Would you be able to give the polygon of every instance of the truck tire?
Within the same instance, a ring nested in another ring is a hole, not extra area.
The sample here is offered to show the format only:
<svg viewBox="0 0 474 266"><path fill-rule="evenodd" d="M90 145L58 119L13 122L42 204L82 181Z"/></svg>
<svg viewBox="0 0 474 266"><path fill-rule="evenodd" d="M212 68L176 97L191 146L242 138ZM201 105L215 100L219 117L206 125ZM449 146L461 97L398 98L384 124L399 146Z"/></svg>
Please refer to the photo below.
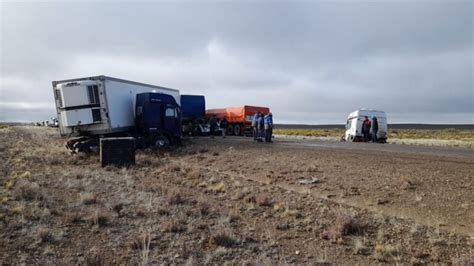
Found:
<svg viewBox="0 0 474 266"><path fill-rule="evenodd" d="M233 128L230 124L226 129L226 135L233 135Z"/></svg>
<svg viewBox="0 0 474 266"><path fill-rule="evenodd" d="M153 138L152 145L153 148L164 148L170 146L171 143L169 138L167 136L163 135L158 135Z"/></svg>
<svg viewBox="0 0 474 266"><path fill-rule="evenodd" d="M236 126L235 124L233 130L234 134L234 135L239 136L241 135L241 125L237 124Z"/></svg>

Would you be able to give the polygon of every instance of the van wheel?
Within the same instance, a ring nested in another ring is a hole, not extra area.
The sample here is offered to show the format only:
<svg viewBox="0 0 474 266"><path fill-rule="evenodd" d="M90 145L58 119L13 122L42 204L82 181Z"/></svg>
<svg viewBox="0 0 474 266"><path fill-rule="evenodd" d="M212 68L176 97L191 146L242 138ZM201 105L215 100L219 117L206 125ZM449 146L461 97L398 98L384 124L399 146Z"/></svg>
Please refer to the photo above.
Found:
<svg viewBox="0 0 474 266"><path fill-rule="evenodd" d="M234 135L239 136L241 135L241 129L240 125L235 125L234 128Z"/></svg>

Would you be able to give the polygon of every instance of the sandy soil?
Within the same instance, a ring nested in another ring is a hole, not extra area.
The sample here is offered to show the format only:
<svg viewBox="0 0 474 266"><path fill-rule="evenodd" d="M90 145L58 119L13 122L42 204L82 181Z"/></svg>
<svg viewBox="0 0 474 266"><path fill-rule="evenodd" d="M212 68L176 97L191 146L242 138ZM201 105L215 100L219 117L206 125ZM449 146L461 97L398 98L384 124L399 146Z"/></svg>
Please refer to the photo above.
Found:
<svg viewBox="0 0 474 266"><path fill-rule="evenodd" d="M424 263L428 262L461 263L473 262L474 218L473 157L462 152L404 152L402 147L391 150L366 149L359 145L354 148L296 144L283 141L272 144L255 143L245 138L193 138L185 140L182 147L168 152L138 151L136 166L126 169L100 167L97 156L69 155L63 147L64 142L54 129L26 127L0 129L1 204L0 209L0 261L4 264L18 263L63 264L139 264L173 263L182 264L220 264L227 262L271 264L310 263L360 264L375 263Z"/></svg>

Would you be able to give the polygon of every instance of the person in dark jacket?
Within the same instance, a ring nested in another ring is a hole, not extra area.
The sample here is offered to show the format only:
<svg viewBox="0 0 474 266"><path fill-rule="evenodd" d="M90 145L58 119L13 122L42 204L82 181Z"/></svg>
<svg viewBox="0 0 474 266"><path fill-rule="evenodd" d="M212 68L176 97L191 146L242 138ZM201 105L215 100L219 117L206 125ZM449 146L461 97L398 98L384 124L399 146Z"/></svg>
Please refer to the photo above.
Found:
<svg viewBox="0 0 474 266"><path fill-rule="evenodd" d="M378 125L378 122L377 117L373 116L372 119L372 140L373 142L377 142Z"/></svg>
<svg viewBox="0 0 474 266"><path fill-rule="evenodd" d="M257 124L258 132L258 136L257 141L259 142L263 142L264 134L265 134L264 127L264 117L262 113L260 113L258 119Z"/></svg>
<svg viewBox="0 0 474 266"><path fill-rule="evenodd" d="M213 138L214 138L215 131L217 127L217 120L216 115L214 115L209 119L210 133L210 137Z"/></svg>
<svg viewBox="0 0 474 266"><path fill-rule="evenodd" d="M252 125L253 133L254 141L257 141L258 137L258 125L257 127L258 120L260 113L261 112L256 112L253 117L251 127Z"/></svg>
<svg viewBox="0 0 474 266"><path fill-rule="evenodd" d="M362 132L364 140L364 142L368 142L370 137L371 122L370 121L366 115L362 125Z"/></svg>
<svg viewBox="0 0 474 266"><path fill-rule="evenodd" d="M226 132L229 124L228 123L228 122L225 117L220 121L220 126L222 133L222 137L225 138L226 138Z"/></svg>

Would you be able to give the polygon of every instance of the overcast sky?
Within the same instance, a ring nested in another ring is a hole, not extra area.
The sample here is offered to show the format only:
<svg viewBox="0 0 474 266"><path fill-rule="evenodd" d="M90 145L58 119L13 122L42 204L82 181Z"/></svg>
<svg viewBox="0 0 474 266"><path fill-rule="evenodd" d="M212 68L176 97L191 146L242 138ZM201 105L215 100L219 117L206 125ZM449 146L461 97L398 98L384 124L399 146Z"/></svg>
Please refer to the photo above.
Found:
<svg viewBox="0 0 474 266"><path fill-rule="evenodd" d="M276 123L337 124L344 123L348 113L361 107L386 110L390 122L451 123L474 123L474 65L473 23L474 1L347 1L269 2L237 1L197 3L144 2L140 3L40 2L20 3L14 1L1 3L0 68L0 121L32 121L49 118L55 115L51 81L85 76L104 75L180 89L182 94L204 94L209 108L246 105L268 106L272 109Z"/></svg>

